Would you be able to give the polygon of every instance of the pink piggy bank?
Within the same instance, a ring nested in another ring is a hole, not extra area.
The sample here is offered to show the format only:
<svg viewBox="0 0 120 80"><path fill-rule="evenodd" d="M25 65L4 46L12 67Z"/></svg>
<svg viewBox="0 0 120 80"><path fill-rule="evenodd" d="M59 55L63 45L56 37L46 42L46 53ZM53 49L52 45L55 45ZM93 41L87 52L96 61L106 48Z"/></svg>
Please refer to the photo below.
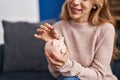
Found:
<svg viewBox="0 0 120 80"><path fill-rule="evenodd" d="M45 44L45 52L50 53L54 52L55 53L59 55L60 57L62 53L63 54L67 51L66 47L64 43L64 37L62 37L58 39L54 39L49 41Z"/></svg>

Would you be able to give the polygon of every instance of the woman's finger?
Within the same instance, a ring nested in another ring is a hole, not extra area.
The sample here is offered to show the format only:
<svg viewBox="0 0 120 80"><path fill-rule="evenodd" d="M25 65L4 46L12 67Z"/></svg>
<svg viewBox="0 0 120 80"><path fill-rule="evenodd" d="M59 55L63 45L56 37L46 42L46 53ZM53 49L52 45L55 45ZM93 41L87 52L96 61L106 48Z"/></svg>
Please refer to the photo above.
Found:
<svg viewBox="0 0 120 80"><path fill-rule="evenodd" d="M35 34L34 35L35 38L41 39L41 35Z"/></svg>
<svg viewBox="0 0 120 80"><path fill-rule="evenodd" d="M44 24L48 29L53 30L54 28L54 27L47 23Z"/></svg>
<svg viewBox="0 0 120 80"><path fill-rule="evenodd" d="M45 53L47 58L52 65L57 66L61 66L62 64L62 63L55 60L56 59L52 57L54 56L50 56L49 53Z"/></svg>
<svg viewBox="0 0 120 80"><path fill-rule="evenodd" d="M46 32L42 29L39 29L38 27L37 32L39 33L41 33L39 34Z"/></svg>
<svg viewBox="0 0 120 80"><path fill-rule="evenodd" d="M51 63L55 65L57 65L57 63L52 56L50 56L47 52L46 56Z"/></svg>
<svg viewBox="0 0 120 80"><path fill-rule="evenodd" d="M60 55L60 56L57 54L54 53L51 55L55 56L56 61L58 61L64 64L67 60L68 56L68 52L66 50L66 53Z"/></svg>
<svg viewBox="0 0 120 80"><path fill-rule="evenodd" d="M66 51L63 55L63 57L68 57L68 51Z"/></svg>
<svg viewBox="0 0 120 80"><path fill-rule="evenodd" d="M37 30L38 34L34 34L35 39L36 38L40 38L39 39L43 37L41 35L45 32L43 31L45 30L41 29L38 28Z"/></svg>
<svg viewBox="0 0 120 80"><path fill-rule="evenodd" d="M53 52L53 53L50 54L53 56L54 56L55 60L62 63L65 63L62 53L61 55L57 55L59 54Z"/></svg>
<svg viewBox="0 0 120 80"><path fill-rule="evenodd" d="M52 30L53 36L58 39L59 39L59 34L57 30L55 29Z"/></svg>
<svg viewBox="0 0 120 80"><path fill-rule="evenodd" d="M40 28L42 29L50 32L51 30L47 27L43 25L41 25Z"/></svg>

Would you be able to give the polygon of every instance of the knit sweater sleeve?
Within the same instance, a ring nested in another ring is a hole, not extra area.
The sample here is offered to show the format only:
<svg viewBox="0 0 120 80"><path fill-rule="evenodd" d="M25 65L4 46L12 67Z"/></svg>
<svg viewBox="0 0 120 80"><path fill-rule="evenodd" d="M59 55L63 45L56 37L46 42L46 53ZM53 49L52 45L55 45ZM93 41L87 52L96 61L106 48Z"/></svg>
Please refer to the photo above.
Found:
<svg viewBox="0 0 120 80"><path fill-rule="evenodd" d="M113 51L114 39L115 31L113 25L109 24L106 25L100 26L101 27L99 31L98 40L96 44L94 59L91 65L92 66L86 67L83 66L79 63L78 63L74 60L68 58L68 59L64 66L57 70L64 76L77 76L82 80L105 80L107 69L110 64L111 59Z"/></svg>
<svg viewBox="0 0 120 80"><path fill-rule="evenodd" d="M49 62L48 68L51 74L56 78L57 78L62 75L61 74L59 71L53 69L52 66L51 67Z"/></svg>

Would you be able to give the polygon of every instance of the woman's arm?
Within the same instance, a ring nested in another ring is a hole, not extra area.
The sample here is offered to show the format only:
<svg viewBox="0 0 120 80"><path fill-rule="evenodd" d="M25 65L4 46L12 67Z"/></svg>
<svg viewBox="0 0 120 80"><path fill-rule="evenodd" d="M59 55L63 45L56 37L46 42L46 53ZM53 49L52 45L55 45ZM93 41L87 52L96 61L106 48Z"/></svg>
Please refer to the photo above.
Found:
<svg viewBox="0 0 120 80"><path fill-rule="evenodd" d="M99 40L98 41L96 46L94 59L93 62L90 67L85 67L73 60L69 59L67 61L64 65L64 66L58 69L59 73L60 71L62 75L67 76L77 76L81 79L86 80L84 79L93 80L104 80L104 77L106 77L106 74L110 64L111 58L113 53L113 49L114 39L115 31L113 26L109 25L110 26L105 27L107 26L103 26L99 36L98 37Z"/></svg>

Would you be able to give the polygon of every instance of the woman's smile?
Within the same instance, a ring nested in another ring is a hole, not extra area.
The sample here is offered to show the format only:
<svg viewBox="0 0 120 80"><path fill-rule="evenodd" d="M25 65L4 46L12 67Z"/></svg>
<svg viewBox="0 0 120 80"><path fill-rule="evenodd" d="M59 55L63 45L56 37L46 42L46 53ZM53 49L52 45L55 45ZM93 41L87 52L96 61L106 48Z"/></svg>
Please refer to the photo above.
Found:
<svg viewBox="0 0 120 80"><path fill-rule="evenodd" d="M77 14L82 12L82 9L81 9L74 7L70 7L71 11L73 14Z"/></svg>

